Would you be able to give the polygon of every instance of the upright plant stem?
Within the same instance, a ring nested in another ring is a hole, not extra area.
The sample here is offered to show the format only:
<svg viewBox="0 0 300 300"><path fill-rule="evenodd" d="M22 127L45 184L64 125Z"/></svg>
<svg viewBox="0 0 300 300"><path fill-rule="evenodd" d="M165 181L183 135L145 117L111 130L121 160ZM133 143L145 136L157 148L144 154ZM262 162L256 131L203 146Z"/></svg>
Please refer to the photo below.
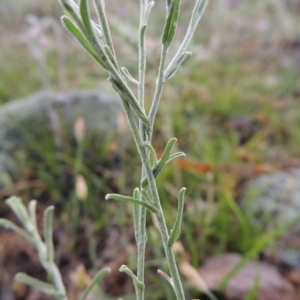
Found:
<svg viewBox="0 0 300 300"><path fill-rule="evenodd" d="M166 60L168 49L167 47L163 46L161 54L161 56L158 74L156 86L156 90L155 91L154 96L149 114L148 118L149 116L150 129L148 133L148 139L151 140L152 136L153 129L155 117L157 112L164 85L164 81L163 77L166 63Z"/></svg>
<svg viewBox="0 0 300 300"><path fill-rule="evenodd" d="M141 140L151 141L154 123L155 118L162 93L164 84L163 78L165 67L168 48L163 45L161 56L155 93L149 115L149 122L150 124L148 130L143 129L144 125L140 123L140 134L134 129L135 125L135 122L129 122L133 133L134 137L142 162L142 174L145 174L149 183L149 188L156 207L158 211L157 217L159 224L159 229L163 244L164 249L172 279L174 283L173 287L176 295L176 300L184 300L185 297L174 254L172 250L167 244L169 237L169 235L160 201L155 179L153 175L147 152ZM140 68L140 79L139 94L144 88L144 69L142 77L143 83L141 81L141 67ZM142 56L144 52L140 50L140 62L143 67L141 60L146 58ZM145 218L141 214L141 210L145 210L143 207L140 211L140 220L144 222ZM147 240L141 236L140 236L141 242ZM144 45L140 44L140 48L144 49ZM126 114L132 114L129 110ZM140 223L140 226L145 225ZM139 259L137 263L140 263ZM141 43L145 41L140 41Z"/></svg>
<svg viewBox="0 0 300 300"><path fill-rule="evenodd" d="M172 280L173 280L173 286L176 296L176 300L185 300L184 292L178 270L174 254L171 248L167 244L169 237L168 231L160 202L155 179L153 175L151 166L150 161L148 157L147 151L140 136L138 127L135 120L132 110L128 104L124 100L123 102L124 108L137 148L140 155L145 172L149 183L149 187L154 203L154 205L158 211L157 217L159 224L159 230L163 244L164 249Z"/></svg>
<svg viewBox="0 0 300 300"><path fill-rule="evenodd" d="M171 248L167 244L169 237L169 235L160 201L156 184L155 178L154 178L149 159L145 163L146 173L149 184L149 188L151 192L155 205L158 211L157 217L159 225L159 229L165 253L171 275L173 282L173 286L176 296L176 300L184 300L185 298L183 289L177 266L174 254ZM154 123L155 118L159 104L163 89L164 83L163 76L164 74L168 49L167 47L163 46L161 56L155 92L149 115L150 128L148 132L148 138L151 142Z"/></svg>
<svg viewBox="0 0 300 300"><path fill-rule="evenodd" d="M145 34L142 34L142 30L144 25L145 25L146 2L148 1L145 0L140 0L140 14L139 35L139 79L138 96L139 102L143 110L144 108L144 91L145 79L146 59L145 38Z"/></svg>
<svg viewBox="0 0 300 300"><path fill-rule="evenodd" d="M138 100L142 109L144 110L144 91L145 79L146 59L145 38L145 34L143 34L143 28L145 21L146 4L147 0L140 0L140 14L139 37L139 77L138 96ZM146 228L146 208L140 205L137 209L138 209L138 224L134 225L138 227L138 237L137 246L138 250L137 273L137 279L144 283L144 273L145 251L147 241ZM139 119L139 133L142 140L146 141L146 136L144 133L145 130L142 122ZM144 290L142 290L137 292L137 300L144 300ZM141 178L140 192L142 188L142 180L145 176L145 169L142 163ZM142 193L140 193L140 200L142 200Z"/></svg>
<svg viewBox="0 0 300 300"><path fill-rule="evenodd" d="M112 39L109 28L108 23L106 18L105 7L104 1L100 0L101 1L95 1L97 11L104 35L105 40L107 44L111 50L114 58L116 58L116 57L113 45Z"/></svg>

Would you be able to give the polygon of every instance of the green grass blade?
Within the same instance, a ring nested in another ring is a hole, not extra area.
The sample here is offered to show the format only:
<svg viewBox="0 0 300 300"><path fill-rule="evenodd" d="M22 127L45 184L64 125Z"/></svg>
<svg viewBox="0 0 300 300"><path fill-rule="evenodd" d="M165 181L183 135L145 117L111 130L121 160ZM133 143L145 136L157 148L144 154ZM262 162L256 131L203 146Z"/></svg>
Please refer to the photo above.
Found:
<svg viewBox="0 0 300 300"><path fill-rule="evenodd" d="M267 246L273 241L281 235L298 222L299 222L300 216L299 214L297 217L296 217L286 224L274 230L263 235L258 238L253 242L253 246L245 253L243 259L232 269L221 283L218 290L223 291L226 287L227 285L237 272L252 259L259 254L259 252L265 248Z"/></svg>
<svg viewBox="0 0 300 300"><path fill-rule="evenodd" d="M85 290L80 298L80 300L86 300L89 294L93 288L99 281L103 279L103 277L110 273L111 271L111 269L109 268L103 268L95 275L93 279L89 285Z"/></svg>

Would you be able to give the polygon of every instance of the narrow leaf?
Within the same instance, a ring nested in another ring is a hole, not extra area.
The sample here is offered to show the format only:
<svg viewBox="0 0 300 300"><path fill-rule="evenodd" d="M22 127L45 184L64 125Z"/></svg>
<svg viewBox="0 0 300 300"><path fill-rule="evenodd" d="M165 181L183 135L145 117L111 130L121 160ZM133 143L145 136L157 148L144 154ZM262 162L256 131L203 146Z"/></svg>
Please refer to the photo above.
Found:
<svg viewBox="0 0 300 300"><path fill-rule="evenodd" d="M166 273L159 269L158 268L157 273L169 282L172 287L174 287L174 283L172 278L167 275Z"/></svg>
<svg viewBox="0 0 300 300"><path fill-rule="evenodd" d="M125 85L124 84L119 82L112 78L109 78L109 79L112 83L114 88L118 93L119 94L122 101L124 100L132 107L134 111L139 117L143 123L147 126L149 125L149 121L148 118L143 110L137 100L132 93L130 93L127 89L125 90L122 86L121 84Z"/></svg>
<svg viewBox="0 0 300 300"><path fill-rule="evenodd" d="M171 64L171 68L167 68L169 69L164 73L164 82L165 82L175 75L178 70L182 64L184 60L188 57L192 55L192 52L187 51L183 53L182 53L177 61L172 66Z"/></svg>
<svg viewBox="0 0 300 300"><path fill-rule="evenodd" d="M172 0L167 0L167 10L169 10L172 2Z"/></svg>
<svg viewBox="0 0 300 300"><path fill-rule="evenodd" d="M162 158L157 162L156 166L152 169L153 175L155 178L156 179L160 173L162 169L166 164L179 157L185 156L185 153L181 152L178 152L174 154L170 155L170 153L176 141L176 139L171 139L165 149ZM144 178L142 182L142 187L145 188L148 186L148 182L147 178ZM169 158L168 156L169 154Z"/></svg>
<svg viewBox="0 0 300 300"><path fill-rule="evenodd" d="M139 85L139 81L138 81L135 79L133 77L129 72L127 68L123 67L121 67L121 70L124 76L131 82L136 85Z"/></svg>
<svg viewBox="0 0 300 300"><path fill-rule="evenodd" d="M162 42L164 46L169 47L173 40L175 35L180 8L180 1L182 0L173 0L169 8L168 14L162 37Z"/></svg>
<svg viewBox="0 0 300 300"><path fill-rule="evenodd" d="M53 237L52 225L54 208L53 206L50 206L45 210L43 219L44 223L44 232L45 244L47 248L47 258L49 262L53 262L54 258L54 254Z"/></svg>
<svg viewBox="0 0 300 300"><path fill-rule="evenodd" d="M5 219L0 219L0 226L13 231L21 236L31 243L33 243L33 239L31 237L27 232L10 221Z"/></svg>
<svg viewBox="0 0 300 300"><path fill-rule="evenodd" d="M34 278L23 273L18 273L15 277L16 281L26 284L32 287L36 288L46 294L54 296L58 296L59 293L57 291L53 285L49 284Z"/></svg>
<svg viewBox="0 0 300 300"><path fill-rule="evenodd" d="M110 46L104 45L103 48L106 54L115 68L117 70L118 70L118 66L114 56L110 48L108 47Z"/></svg>
<svg viewBox="0 0 300 300"><path fill-rule="evenodd" d="M103 33L100 25L99 24L95 24L95 28L94 29L96 33L97 33L99 38L101 39L99 40L103 40Z"/></svg>
<svg viewBox="0 0 300 300"><path fill-rule="evenodd" d="M146 29L147 29L147 25L145 25L141 28L140 33L140 39L144 44L145 39Z"/></svg>
<svg viewBox="0 0 300 300"><path fill-rule="evenodd" d="M147 141L145 142L144 143L145 147L149 150L152 158L153 158L154 166L157 165L157 158L155 150L151 144L151 143Z"/></svg>
<svg viewBox="0 0 300 300"><path fill-rule="evenodd" d="M155 3L154 1L151 1L147 3L145 17L145 23L147 23L149 16L153 7Z"/></svg>
<svg viewBox="0 0 300 300"><path fill-rule="evenodd" d="M174 226L172 230L171 229L171 234L167 243L168 247L172 247L172 246L177 239L179 238L181 230L181 225L183 212L184 206L184 196L186 189L184 186L179 192L178 201L178 207L177 214Z"/></svg>
<svg viewBox="0 0 300 300"><path fill-rule="evenodd" d="M153 169L153 174L155 178L157 178L159 174L167 162L171 154L172 149L177 140L176 138L173 138L169 140L164 150L162 157L158 160L156 165Z"/></svg>
<svg viewBox="0 0 300 300"><path fill-rule="evenodd" d="M8 206L12 209L14 213L25 227L27 225L30 223L30 219L27 211L21 199L17 197L13 196L12 196L5 201Z"/></svg>
<svg viewBox="0 0 300 300"><path fill-rule="evenodd" d="M173 147L177 140L176 138L171 138L168 142L164 150L162 157L159 159L155 168L156 169L160 171L166 163L170 156L172 151Z"/></svg>
<svg viewBox="0 0 300 300"><path fill-rule="evenodd" d="M80 300L86 300L89 294L93 288L99 281L103 279L103 277L110 273L111 272L111 268L107 267L102 269L96 274L91 282L85 290L80 298Z"/></svg>
<svg viewBox="0 0 300 300"><path fill-rule="evenodd" d="M87 31L90 35L93 35L93 31L92 29L90 17L88 5L87 0L80 0L80 14L84 25Z"/></svg>
<svg viewBox="0 0 300 300"><path fill-rule="evenodd" d="M134 228L135 238L137 242L139 239L139 209L139 205L135 204L133 204L133 210L134 224ZM140 198L139 188L135 188L133 194L133 198L139 200Z"/></svg>
<svg viewBox="0 0 300 300"><path fill-rule="evenodd" d="M136 290L143 291L145 287L144 283L140 281L126 265L122 265L119 270L121 272L123 272L130 276L132 279Z"/></svg>
<svg viewBox="0 0 300 300"><path fill-rule="evenodd" d="M167 68L164 77L167 78L171 72L179 62L182 58L182 55L186 50L193 36L199 22L208 2L208 0L196 0L196 1L192 14L188 28L185 36L177 52Z"/></svg>
<svg viewBox="0 0 300 300"><path fill-rule="evenodd" d="M149 195L145 189L142 189L142 195L146 202L150 203L151 204L152 203L151 199Z"/></svg>
<svg viewBox="0 0 300 300"><path fill-rule="evenodd" d="M154 213L157 213L157 209L152 205L146 202L130 197L117 194L108 194L105 196L105 200L113 199L118 201L129 202L143 206L147 208Z"/></svg>
<svg viewBox="0 0 300 300"><path fill-rule="evenodd" d="M99 46L96 38L97 34L99 38L102 42L103 38L102 32L99 28L99 25L94 23L89 16L88 7L87 2L80 3L81 7L79 9L77 4L72 0L61 0L65 9L67 15L72 21L79 29L82 34L90 43L100 57L103 62L103 57ZM95 30L96 36L94 33Z"/></svg>
<svg viewBox="0 0 300 300"><path fill-rule="evenodd" d="M192 15L191 21L194 26L190 26L190 30L194 29L195 31L197 24L201 18L204 11L208 3L208 0L197 0L197 1L193 10Z"/></svg>
<svg viewBox="0 0 300 300"><path fill-rule="evenodd" d="M167 161L166 164L177 158L181 157L185 157L187 155L183 152L178 152L173 154L172 154Z"/></svg>
<svg viewBox="0 0 300 300"><path fill-rule="evenodd" d="M94 4L98 15L99 22L101 25L102 30L104 38L106 45L110 48L112 55L115 59L116 61L116 57L114 49L110 31L106 16L105 9L105 4L103 0L94 0Z"/></svg>
<svg viewBox="0 0 300 300"><path fill-rule="evenodd" d="M79 12L79 9L77 4L72 0L62 0L58 1L60 2L66 14L74 19L77 23L81 23Z"/></svg>
<svg viewBox="0 0 300 300"><path fill-rule="evenodd" d="M104 68L107 69L107 68L103 60L99 57L90 44L79 29L74 23L71 19L66 16L63 16L61 19L62 22L65 27L78 41L89 54Z"/></svg>
<svg viewBox="0 0 300 300"><path fill-rule="evenodd" d="M37 227L36 216L36 211L37 201L35 200L31 200L28 206L28 210L29 216L33 225L33 226Z"/></svg>

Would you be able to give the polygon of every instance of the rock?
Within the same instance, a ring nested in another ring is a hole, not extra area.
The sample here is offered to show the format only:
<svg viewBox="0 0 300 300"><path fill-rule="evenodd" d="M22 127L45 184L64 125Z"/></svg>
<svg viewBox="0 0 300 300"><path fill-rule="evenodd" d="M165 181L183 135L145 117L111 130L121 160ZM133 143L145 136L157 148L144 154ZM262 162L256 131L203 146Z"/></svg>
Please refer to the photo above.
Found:
<svg viewBox="0 0 300 300"><path fill-rule="evenodd" d="M293 168L291 169L277 172L273 174L268 174L262 175L248 182L245 189L244 197L241 204L246 215L253 225L260 228L266 228L270 230L284 226L295 220L294 224L284 233L282 237L274 243L271 248L265 249L263 253L266 260L273 262L279 265L293 269L300 270L300 203L299 199L300 191L300 168Z"/></svg>
<svg viewBox="0 0 300 300"><path fill-rule="evenodd" d="M236 275L229 282L224 292L226 299L233 300L244 300L259 280L259 285L256 300L295 300L297 299L295 290L292 284L288 281L278 272L276 268L269 264L256 261L251 261L238 271ZM223 280L242 258L239 254L230 253L228 254L224 254L208 259L200 269L200 273L210 289L216 291Z"/></svg>
<svg viewBox="0 0 300 300"><path fill-rule="evenodd" d="M87 134L91 133L95 134L96 138L103 140L108 136L116 139L118 143L118 149L122 149L131 137L121 105L118 99L107 95L100 91L87 91L75 90L71 91L58 93L54 92L39 92L25 98L12 101L4 105L0 106L0 188L1 186L1 175L9 169L14 153L18 149L26 150L28 147L28 136L32 138L36 137L35 133L47 130L49 131L49 121L46 109L46 99L48 99L52 104L59 121L59 125L63 133L74 139L73 127L77 117L83 117L85 120Z"/></svg>
<svg viewBox="0 0 300 300"><path fill-rule="evenodd" d="M278 265L287 278L293 283L298 286L300 286L300 232L290 232L292 233L287 233L278 240L273 243L271 247L269 247L262 252L264 260L272 263Z"/></svg>
<svg viewBox="0 0 300 300"><path fill-rule="evenodd" d="M300 203L299 199L300 191L300 168L293 168L293 169L277 172L273 174L264 174L250 181L246 186L244 196L241 203L244 211L247 216L251 221L253 225L263 228L267 227L273 229L277 226L281 226L286 224L297 217L300 219Z"/></svg>

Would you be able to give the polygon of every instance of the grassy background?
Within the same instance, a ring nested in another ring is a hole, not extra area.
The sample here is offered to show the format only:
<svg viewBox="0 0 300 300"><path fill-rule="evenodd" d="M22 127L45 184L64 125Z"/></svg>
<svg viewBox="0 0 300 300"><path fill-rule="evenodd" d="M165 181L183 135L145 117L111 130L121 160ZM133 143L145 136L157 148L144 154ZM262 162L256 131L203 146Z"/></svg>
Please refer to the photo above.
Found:
<svg viewBox="0 0 300 300"><path fill-rule="evenodd" d="M211 1L190 48L194 54L165 89L156 126L154 144L157 150L163 150L166 141L175 135L178 139L177 148L187 153L187 160L170 164L160 176L159 188L168 224L172 226L176 209L178 187L187 186L186 210L181 238L192 265L197 268L210 255L230 251L237 251L253 258L276 236L276 232L266 232L264 228L251 226L239 204L245 182L261 173L273 172L286 167L297 166L300 140L300 83L299 79L300 53L299 1ZM91 258L103 245L104 241L97 240L93 245L91 235L106 237L107 225L117 227L122 236L121 246L130 244L132 219L131 208L125 205L103 202L103 195L112 190L130 194L137 183L139 164L133 144L125 152L118 152L114 140L99 141L93 136L87 136L85 140L82 171L89 187L89 196L86 202L84 228L93 227L89 242ZM63 150L65 159L63 164L57 162L50 134L46 132L36 132L31 138L30 153L18 153L16 160L18 164L17 176L9 178L5 191L0 191L3 199L16 191L15 187L26 181L27 186L16 192L25 199L37 198L46 204L56 204L59 212L57 224L62 224L74 193L75 162L78 157L75 142L66 136ZM34 14L39 18L52 15L59 25L60 7L55 1L14 1L0 3L0 33L2 40L0 51L1 78L0 83L0 104L25 96L42 88L41 75L37 62L22 40L28 27L25 20L25 15ZM58 45L52 31L46 32L42 41L46 59L45 71L54 90L62 90L68 88L99 88L113 93L106 81L106 75L61 27L64 41L63 47L57 51ZM137 16L134 1L108 1L109 20L112 25L117 50L120 62L136 75L136 40L132 33L136 32ZM160 47L159 40L164 13L164 4L157 4L151 16L147 44L149 48L148 53L147 102L152 98ZM163 255L154 229L149 217L149 269L155 254L154 266L163 264ZM192 1L184 1L177 39L173 45L175 50L185 30ZM66 86L62 86L58 79L57 60L64 55ZM157 300L161 295L160 284L153 272L148 279L151 292L158 290ZM43 184L37 187L33 184L37 179Z"/></svg>

